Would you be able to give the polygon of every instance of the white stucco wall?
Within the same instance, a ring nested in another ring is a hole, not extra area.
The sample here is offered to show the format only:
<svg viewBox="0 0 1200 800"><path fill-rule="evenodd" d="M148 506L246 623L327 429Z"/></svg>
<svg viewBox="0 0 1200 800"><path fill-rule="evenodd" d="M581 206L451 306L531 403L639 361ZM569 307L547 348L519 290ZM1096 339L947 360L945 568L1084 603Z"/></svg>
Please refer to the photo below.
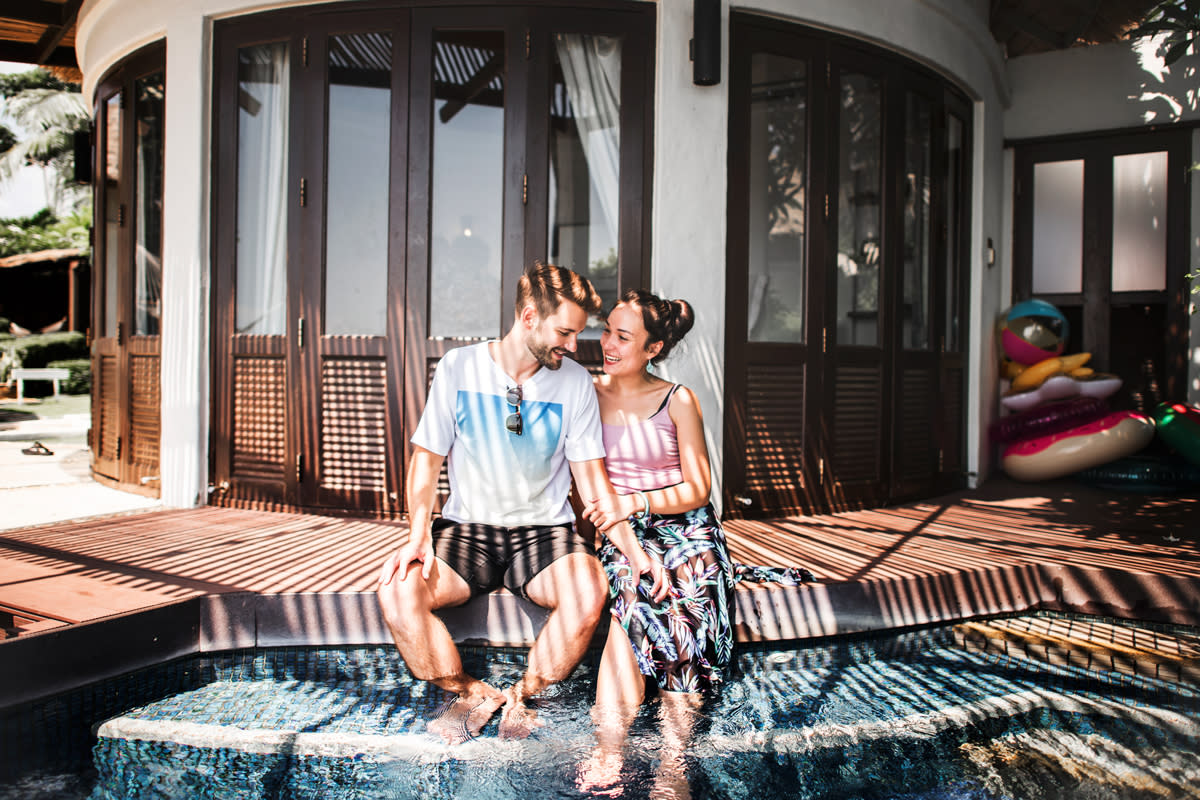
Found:
<svg viewBox="0 0 1200 800"><path fill-rule="evenodd" d="M696 393L704 416L714 482L713 499L720 503L724 398L723 394L727 175L725 170L728 121L728 1L722 1L722 81L713 87L694 86L689 51L693 22L691 2L659 2L657 30L654 117L654 174L652 194L652 290L666 297L688 299L696 312L696 324L684 342L663 365L662 374L689 387ZM698 164L720 165L716 168L697 169Z"/></svg>
<svg viewBox="0 0 1200 800"><path fill-rule="evenodd" d="M1010 139L1022 139L1065 134L1135 128L1155 124L1200 120L1200 56L1187 56L1168 68L1145 42L1121 42L1085 48L1073 48L1011 59L1007 65L1012 94L1012 103L1005 115L1005 136Z"/></svg>
<svg viewBox="0 0 1200 800"><path fill-rule="evenodd" d="M169 196L165 207L162 491L167 505L186 506L202 501L207 477L208 427L208 263L210 30L214 18L309 3L236 0L183 0L149 3L140 0L88 0L81 12L76 42L87 97L107 68L144 44L166 37L168 57L167 155ZM658 5L655 79L651 258L654 289L672 297L684 296L695 305L699 321L685 344L668 363L665 372L696 390L705 414L715 476L720 477L722 461L726 215L727 182L725 173L728 102L728 0L722 2L722 82L712 87L693 86L688 52L692 29L691 0L662 0ZM1001 242L1003 191L1003 106L1009 99L1002 55L988 32L986 0L750 0L737 7L857 37L905 55L954 80L976 103L973 149L970 382L967 403L971 428L967 468L977 474L986 464L982 434L993 413L995 376L991 326L1003 300L997 286L1002 270L984 271L986 238Z"/></svg>
<svg viewBox="0 0 1200 800"><path fill-rule="evenodd" d="M1188 395L1187 400L1190 404L1200 406L1200 276L1192 281L1193 293L1189 295L1190 327L1188 368ZM1192 210L1191 233L1191 264L1195 272L1200 272L1200 174L1194 174L1191 183L1191 206ZM1192 151L1194 160L1200 161L1200 127L1192 132Z"/></svg>

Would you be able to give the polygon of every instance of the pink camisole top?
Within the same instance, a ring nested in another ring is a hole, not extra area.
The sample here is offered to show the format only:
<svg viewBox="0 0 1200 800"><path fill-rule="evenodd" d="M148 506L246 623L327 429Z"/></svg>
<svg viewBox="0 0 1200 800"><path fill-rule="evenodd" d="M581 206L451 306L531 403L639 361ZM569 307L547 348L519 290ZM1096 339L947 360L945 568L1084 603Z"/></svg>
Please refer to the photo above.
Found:
<svg viewBox="0 0 1200 800"><path fill-rule="evenodd" d="M606 451L606 468L614 488L621 493L652 490L681 483L683 479L680 460L676 427L670 417L668 407L671 397L678 388L678 384L672 386L659 409L649 419L630 425L616 425L602 424L603 438Z"/></svg>

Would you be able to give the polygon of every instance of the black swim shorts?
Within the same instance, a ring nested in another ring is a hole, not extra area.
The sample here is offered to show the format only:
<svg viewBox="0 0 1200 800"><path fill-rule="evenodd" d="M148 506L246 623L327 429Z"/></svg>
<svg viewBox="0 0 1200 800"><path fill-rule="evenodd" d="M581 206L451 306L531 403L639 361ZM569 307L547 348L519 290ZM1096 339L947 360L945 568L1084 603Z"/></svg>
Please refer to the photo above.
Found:
<svg viewBox="0 0 1200 800"><path fill-rule="evenodd" d="M580 552L595 555L594 547L577 532L573 525L504 527L479 523L461 523L438 517L431 525L435 555L450 566L469 585L472 597L490 592L502 585L523 599L530 599L525 590L529 582L558 558Z"/></svg>

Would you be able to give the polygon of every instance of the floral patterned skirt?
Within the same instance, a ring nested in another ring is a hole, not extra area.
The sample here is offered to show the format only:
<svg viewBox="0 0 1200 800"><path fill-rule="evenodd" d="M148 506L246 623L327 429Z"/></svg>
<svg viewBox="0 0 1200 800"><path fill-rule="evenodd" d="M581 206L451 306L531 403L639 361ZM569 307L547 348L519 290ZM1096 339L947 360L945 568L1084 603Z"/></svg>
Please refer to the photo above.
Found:
<svg viewBox="0 0 1200 800"><path fill-rule="evenodd" d="M671 582L670 594L659 603L652 600L650 579L636 583L628 558L606 537L599 552L609 584L612 617L627 632L641 673L654 679L663 691L705 692L722 680L722 672L731 660L733 644L732 618L734 582L739 580L768 581L793 585L814 578L807 570L755 567L731 563L724 534L710 505L681 514L667 515L652 514L634 519L632 526L644 550L667 567Z"/></svg>

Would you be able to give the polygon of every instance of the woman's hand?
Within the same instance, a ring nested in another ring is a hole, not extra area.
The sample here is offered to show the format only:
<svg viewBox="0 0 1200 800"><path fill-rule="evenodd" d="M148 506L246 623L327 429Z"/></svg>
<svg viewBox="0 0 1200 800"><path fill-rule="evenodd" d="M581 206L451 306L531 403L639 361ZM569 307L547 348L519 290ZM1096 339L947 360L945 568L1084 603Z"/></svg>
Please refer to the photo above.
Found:
<svg viewBox="0 0 1200 800"><path fill-rule="evenodd" d="M613 526L628 519L632 515L641 509L640 499L636 494L630 495L621 495L614 492L599 497L585 503L583 515L589 521L601 532L605 532Z"/></svg>
<svg viewBox="0 0 1200 800"><path fill-rule="evenodd" d="M639 585L643 576L647 576L652 580L651 597L656 602L661 602L668 596L672 588L666 568L661 562L650 556L642 547L637 547L633 553L627 554L632 568L638 578Z"/></svg>

